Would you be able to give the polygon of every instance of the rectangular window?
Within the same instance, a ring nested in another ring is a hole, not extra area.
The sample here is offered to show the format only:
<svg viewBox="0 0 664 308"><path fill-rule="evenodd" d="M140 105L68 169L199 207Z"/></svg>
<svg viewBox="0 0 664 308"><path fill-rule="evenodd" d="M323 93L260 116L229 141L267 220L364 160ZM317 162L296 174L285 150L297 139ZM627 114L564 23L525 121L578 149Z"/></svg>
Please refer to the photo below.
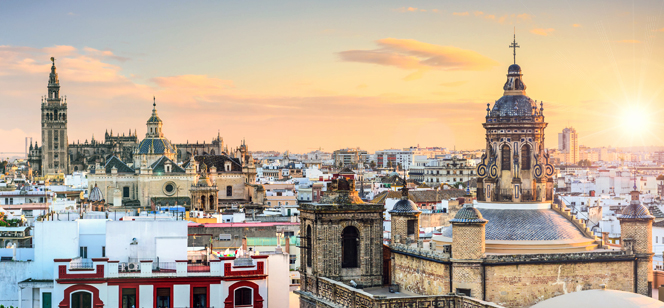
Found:
<svg viewBox="0 0 664 308"><path fill-rule="evenodd" d="M123 198L129 198L129 196L130 190L128 186L124 186L126 187L123 187Z"/></svg>
<svg viewBox="0 0 664 308"><path fill-rule="evenodd" d="M226 196L232 196L232 186L227 186L226 189Z"/></svg>
<svg viewBox="0 0 664 308"><path fill-rule="evenodd" d="M197 308L199 307L204 308L202 307L207 307L207 288L205 287L194 287L193 290L193 307Z"/></svg>
<svg viewBox="0 0 664 308"><path fill-rule="evenodd" d="M219 241L231 241L232 237L232 235L230 234L219 234Z"/></svg>
<svg viewBox="0 0 664 308"><path fill-rule="evenodd" d="M472 290L468 289L457 288L456 290L456 294L464 295L470 297L471 295L471 291Z"/></svg>
<svg viewBox="0 0 664 308"><path fill-rule="evenodd" d="M411 220L407 221L407 235L414 235L415 233L415 225L416 221L414 220Z"/></svg>
<svg viewBox="0 0 664 308"><path fill-rule="evenodd" d="M296 264L296 255L290 255L289 263L292 264Z"/></svg>
<svg viewBox="0 0 664 308"><path fill-rule="evenodd" d="M170 288L157 288L157 307L162 308L167 308L171 307L170 294Z"/></svg>
<svg viewBox="0 0 664 308"><path fill-rule="evenodd" d="M102 257L106 257L105 252L105 246L102 246Z"/></svg>
<svg viewBox="0 0 664 308"><path fill-rule="evenodd" d="M87 259L87 247L83 246L80 247L80 252L79 256L84 259Z"/></svg>
<svg viewBox="0 0 664 308"><path fill-rule="evenodd" d="M123 288L122 291L122 308L135 308L136 306L136 289L134 288Z"/></svg>

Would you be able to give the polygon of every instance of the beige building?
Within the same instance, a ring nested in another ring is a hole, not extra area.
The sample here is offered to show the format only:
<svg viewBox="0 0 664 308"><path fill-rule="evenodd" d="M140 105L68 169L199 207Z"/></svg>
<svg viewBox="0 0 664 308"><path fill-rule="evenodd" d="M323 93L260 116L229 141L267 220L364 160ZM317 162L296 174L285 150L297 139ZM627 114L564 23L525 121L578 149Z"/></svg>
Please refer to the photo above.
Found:
<svg viewBox="0 0 664 308"><path fill-rule="evenodd" d="M105 193L107 202L115 206L129 206L152 207L182 205L192 209L199 209L210 212L218 211L218 206L226 206L243 204L247 206L262 206L264 199L263 187L255 184L256 173L254 163L244 143L230 155L223 153L216 155L204 155L192 156L182 165L176 164L177 149L164 135L162 131L163 121L157 116L156 103L153 103L152 115L148 120L146 137L140 143L134 154L134 165L128 165L115 156L110 157L103 166L97 164L90 174L88 180L90 188L97 186Z"/></svg>

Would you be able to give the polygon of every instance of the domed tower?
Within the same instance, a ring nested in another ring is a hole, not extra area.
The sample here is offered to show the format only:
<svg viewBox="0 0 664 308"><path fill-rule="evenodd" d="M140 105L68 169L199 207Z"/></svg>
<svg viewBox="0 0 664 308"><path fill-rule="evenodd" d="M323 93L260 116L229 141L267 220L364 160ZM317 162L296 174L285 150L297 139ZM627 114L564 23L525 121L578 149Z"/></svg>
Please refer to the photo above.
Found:
<svg viewBox="0 0 664 308"><path fill-rule="evenodd" d="M144 166L149 166L163 156L165 156L171 160L176 161L177 152L177 148L171 144L169 140L165 138L162 129L163 123L157 114L156 105L156 99L153 97L153 107L152 114L146 123L147 128L146 137L139 144L134 155L135 159L134 168L140 168Z"/></svg>
<svg viewBox="0 0 664 308"><path fill-rule="evenodd" d="M409 199L408 190L405 179L404 180L404 186L402 189L402 197L389 212L391 216L391 237L392 243L401 243L406 244L409 240L412 242L417 242L419 238L419 217L421 213L416 204Z"/></svg>
<svg viewBox="0 0 664 308"><path fill-rule="evenodd" d="M642 204L639 200L640 191L637 191L635 182L634 191L630 192L631 198L630 204L624 208L621 214L618 218L620 222L621 232L621 245L623 250L636 255L637 259L635 278L636 284L634 292L644 295L650 296L652 286L653 276L652 258L654 254L652 252L652 225L655 217L651 215L647 207Z"/></svg>
<svg viewBox="0 0 664 308"><path fill-rule="evenodd" d="M478 177L478 201L539 202L552 200L553 183L551 177L554 172L554 168L548 161L549 157L544 145L544 130L548 124L544 121L543 108L543 103L539 104L526 95L526 86L523 80L523 75L520 65L513 64L508 67L507 80L503 87L503 96L494 103L493 108L488 103L485 123L482 124L486 131L486 151L477 169Z"/></svg>
<svg viewBox="0 0 664 308"><path fill-rule="evenodd" d="M322 277L353 285L352 281L361 287L370 287L382 285L383 265L383 247L382 243L383 225L383 213L384 207L380 204L364 203L359 197L355 187L353 178L348 179L343 176L338 176L330 181L325 194L319 203L306 203L300 204L301 238L301 262L300 269L302 291L316 293L317 280Z"/></svg>

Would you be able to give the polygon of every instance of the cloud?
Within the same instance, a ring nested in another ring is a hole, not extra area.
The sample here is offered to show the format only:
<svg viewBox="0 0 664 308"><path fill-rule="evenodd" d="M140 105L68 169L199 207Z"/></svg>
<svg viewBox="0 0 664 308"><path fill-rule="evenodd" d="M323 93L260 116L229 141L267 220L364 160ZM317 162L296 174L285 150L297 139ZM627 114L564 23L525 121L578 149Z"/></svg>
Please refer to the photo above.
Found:
<svg viewBox="0 0 664 308"><path fill-rule="evenodd" d="M532 15L524 13L522 14L520 14L516 16L518 18L524 20L530 20L532 19Z"/></svg>
<svg viewBox="0 0 664 308"><path fill-rule="evenodd" d="M476 16L480 16L484 14L484 12L480 11L475 11L474 14Z"/></svg>
<svg viewBox="0 0 664 308"><path fill-rule="evenodd" d="M409 12L428 12L426 11L428 10L419 8L411 7L400 7L402 8L393 9L393 11L404 13ZM432 12L437 12L440 10L436 9L433 9Z"/></svg>
<svg viewBox="0 0 664 308"><path fill-rule="evenodd" d="M112 51L108 50L98 50L93 48L85 47L83 49L87 54L87 55L100 58L108 58L116 60L120 62L124 62L130 60L129 58L115 55Z"/></svg>
<svg viewBox="0 0 664 308"><path fill-rule="evenodd" d="M616 42L621 43L636 44L641 43L641 41L637 40L631 40L627 39L629 40L621 40Z"/></svg>
<svg viewBox="0 0 664 308"><path fill-rule="evenodd" d="M468 16L469 14L469 12L453 12L453 15L458 16Z"/></svg>
<svg viewBox="0 0 664 308"><path fill-rule="evenodd" d="M576 24L576 23L571 26L577 28L580 27L582 26L580 24Z"/></svg>
<svg viewBox="0 0 664 308"><path fill-rule="evenodd" d="M653 31L658 32L664 32L664 28L660 28L660 29L653 30Z"/></svg>
<svg viewBox="0 0 664 308"><path fill-rule="evenodd" d="M387 66L392 66L406 70L418 70L405 78L411 80L421 78L423 72L431 69L442 70L461 70L476 71L487 70L499 63L472 50L467 50L452 46L444 46L426 43L411 39L403 39L387 38L376 41L381 48L373 50L351 50L339 52L339 56L343 61L352 62L369 63Z"/></svg>
<svg viewBox="0 0 664 308"><path fill-rule="evenodd" d="M72 12L68 12L67 15L72 16L77 16L79 15Z"/></svg>
<svg viewBox="0 0 664 308"><path fill-rule="evenodd" d="M542 36L547 36L551 34L555 31L553 28L543 29L545 28L537 28L530 30L531 33Z"/></svg>
<svg viewBox="0 0 664 308"><path fill-rule="evenodd" d="M201 90L210 89L217 89L219 90L233 87L233 82L229 80L225 80L217 78L212 78L205 75L178 75L180 76L161 77L157 77L150 79L159 86L164 88L191 89Z"/></svg>

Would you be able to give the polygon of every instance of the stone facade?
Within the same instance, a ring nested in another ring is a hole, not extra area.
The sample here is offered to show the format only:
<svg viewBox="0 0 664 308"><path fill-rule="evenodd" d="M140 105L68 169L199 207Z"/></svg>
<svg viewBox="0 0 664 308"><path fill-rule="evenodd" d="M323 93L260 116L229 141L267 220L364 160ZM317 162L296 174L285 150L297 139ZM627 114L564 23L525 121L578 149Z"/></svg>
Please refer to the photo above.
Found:
<svg viewBox="0 0 664 308"><path fill-rule="evenodd" d="M453 244L452 257L456 259L479 259L484 255L485 247L485 223L481 224L468 224L456 223L453 229Z"/></svg>
<svg viewBox="0 0 664 308"><path fill-rule="evenodd" d="M330 183L324 199L318 204L301 204L300 211L301 231L304 235L302 253L305 257L301 258L301 282L305 291L310 278L324 277L349 284L351 280L364 287L378 286L382 285L383 265L382 261L383 205L364 204L359 198L352 184L343 177L339 177ZM356 239L348 238L347 232L355 232ZM354 242L358 246L352 247Z"/></svg>

